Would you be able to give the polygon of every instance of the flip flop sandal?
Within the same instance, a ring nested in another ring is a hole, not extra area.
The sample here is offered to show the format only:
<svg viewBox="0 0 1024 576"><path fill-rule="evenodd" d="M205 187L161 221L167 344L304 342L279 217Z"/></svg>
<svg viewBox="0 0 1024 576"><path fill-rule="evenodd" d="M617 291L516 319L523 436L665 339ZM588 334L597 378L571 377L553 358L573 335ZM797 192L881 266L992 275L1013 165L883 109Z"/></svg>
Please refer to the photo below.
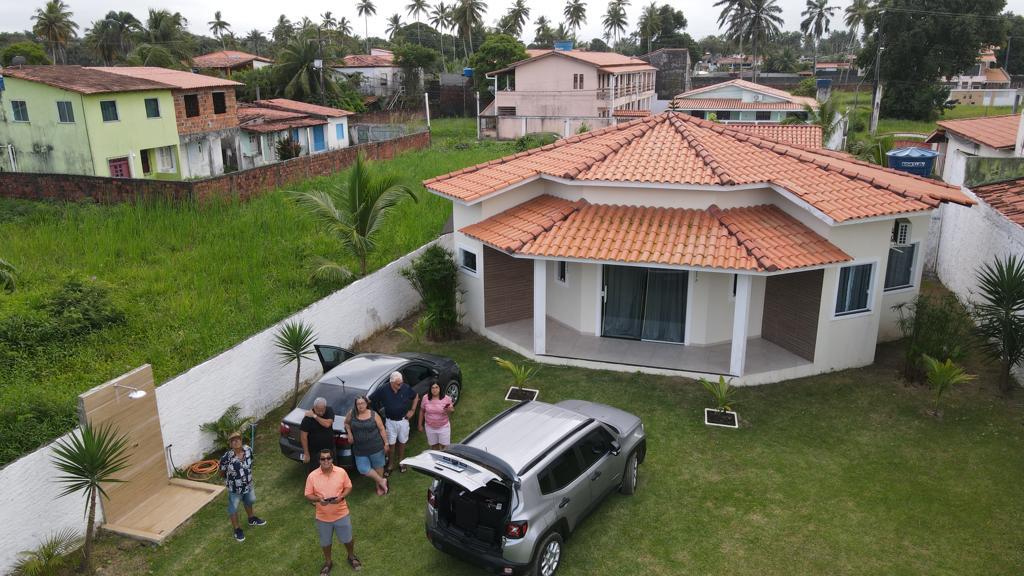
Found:
<svg viewBox="0 0 1024 576"><path fill-rule="evenodd" d="M324 564L319 573L322 576L324 576L329 575L333 567L333 564Z"/></svg>
<svg viewBox="0 0 1024 576"><path fill-rule="evenodd" d="M400 473L404 473L407 471L408 467L404 465L400 465L399 469Z"/></svg>
<svg viewBox="0 0 1024 576"><path fill-rule="evenodd" d="M354 571L359 571L362 567L362 563L357 557L353 556L348 558L348 562Z"/></svg>
<svg viewBox="0 0 1024 576"><path fill-rule="evenodd" d="M385 478L389 478L392 472L392 470L390 469L385 469L383 476Z"/></svg>

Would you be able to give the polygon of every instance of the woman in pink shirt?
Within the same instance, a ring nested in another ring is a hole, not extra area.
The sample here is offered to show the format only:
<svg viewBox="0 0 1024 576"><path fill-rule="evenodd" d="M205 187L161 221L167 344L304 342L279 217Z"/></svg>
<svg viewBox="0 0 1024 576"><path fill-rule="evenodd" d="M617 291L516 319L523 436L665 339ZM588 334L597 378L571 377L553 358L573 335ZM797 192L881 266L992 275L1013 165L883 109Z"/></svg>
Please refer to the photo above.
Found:
<svg viewBox="0 0 1024 576"><path fill-rule="evenodd" d="M437 450L443 450L450 442L450 422L449 415L453 412L454 408L451 398L444 395L439 384L435 382L431 385L427 394L423 397L419 414L419 430L426 432L427 441L431 448Z"/></svg>

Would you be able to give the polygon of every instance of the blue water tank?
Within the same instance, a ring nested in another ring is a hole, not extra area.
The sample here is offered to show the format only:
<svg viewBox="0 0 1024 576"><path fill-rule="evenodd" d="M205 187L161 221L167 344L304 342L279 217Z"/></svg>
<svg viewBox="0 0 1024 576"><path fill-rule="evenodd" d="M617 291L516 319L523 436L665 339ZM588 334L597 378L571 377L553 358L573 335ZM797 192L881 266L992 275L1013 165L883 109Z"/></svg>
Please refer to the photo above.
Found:
<svg viewBox="0 0 1024 576"><path fill-rule="evenodd" d="M902 148L894 149L887 153L887 161L890 168L906 172L923 177L929 177L932 173L934 166L935 159L938 155L938 152L928 149L913 147Z"/></svg>
<svg viewBox="0 0 1024 576"><path fill-rule="evenodd" d="M832 79L816 79L816 88L820 90L823 89L828 89L831 87Z"/></svg>
<svg viewBox="0 0 1024 576"><path fill-rule="evenodd" d="M463 76L468 78L473 76L473 68L467 67L465 67L462 72Z"/></svg>
<svg viewBox="0 0 1024 576"><path fill-rule="evenodd" d="M569 40L565 41L558 41L554 42L554 50L559 51L568 51L573 49L573 41Z"/></svg>

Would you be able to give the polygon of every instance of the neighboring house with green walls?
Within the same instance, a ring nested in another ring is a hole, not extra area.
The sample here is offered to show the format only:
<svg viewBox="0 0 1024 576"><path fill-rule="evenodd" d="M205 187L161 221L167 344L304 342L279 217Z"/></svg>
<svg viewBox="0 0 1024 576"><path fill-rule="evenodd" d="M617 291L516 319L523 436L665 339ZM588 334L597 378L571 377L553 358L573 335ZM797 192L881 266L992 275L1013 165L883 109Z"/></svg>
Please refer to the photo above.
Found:
<svg viewBox="0 0 1024 576"><path fill-rule="evenodd" d="M23 66L3 68L4 89L0 94L0 169L11 171L131 178L180 179L179 141L171 86L150 80L128 77L81 66Z"/></svg>

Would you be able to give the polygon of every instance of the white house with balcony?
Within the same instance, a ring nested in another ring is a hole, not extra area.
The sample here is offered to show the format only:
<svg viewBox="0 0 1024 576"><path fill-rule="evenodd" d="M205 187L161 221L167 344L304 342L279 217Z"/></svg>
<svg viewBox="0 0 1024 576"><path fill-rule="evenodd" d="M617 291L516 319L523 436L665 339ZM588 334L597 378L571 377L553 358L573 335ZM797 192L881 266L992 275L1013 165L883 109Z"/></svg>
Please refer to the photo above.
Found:
<svg viewBox="0 0 1024 576"><path fill-rule="evenodd" d="M645 61L611 52L594 52L579 50L528 50L529 58L488 74L486 78L493 82L495 98L478 116L481 136L499 139L514 139L529 133L552 132L566 136L581 130L590 130L613 125L626 113L640 113L650 110L656 97L655 84L657 69Z"/></svg>

